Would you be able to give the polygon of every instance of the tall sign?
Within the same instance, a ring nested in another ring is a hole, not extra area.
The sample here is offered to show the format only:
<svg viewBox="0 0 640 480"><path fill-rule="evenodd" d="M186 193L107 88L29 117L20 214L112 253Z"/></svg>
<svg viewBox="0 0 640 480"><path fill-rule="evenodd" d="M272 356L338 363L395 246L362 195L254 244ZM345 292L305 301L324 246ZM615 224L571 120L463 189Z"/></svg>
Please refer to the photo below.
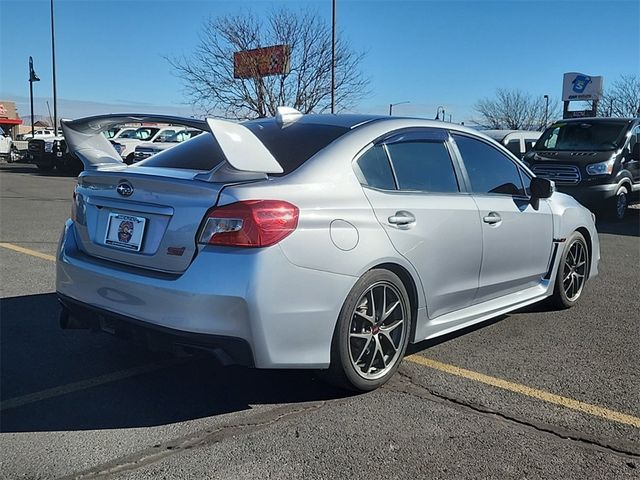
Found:
<svg viewBox="0 0 640 480"><path fill-rule="evenodd" d="M563 118L587 117L596 116L598 103L603 93L603 76L592 76L576 72L564 73L563 80L563 85L562 98L564 103ZM591 108L575 111L569 110L569 103L573 101L584 101L591 102Z"/></svg>
<svg viewBox="0 0 640 480"><path fill-rule="evenodd" d="M257 78L271 75L286 74L290 73L290 49L289 45L277 45L273 46L236 52L234 54L234 78L240 79L253 78Z"/></svg>

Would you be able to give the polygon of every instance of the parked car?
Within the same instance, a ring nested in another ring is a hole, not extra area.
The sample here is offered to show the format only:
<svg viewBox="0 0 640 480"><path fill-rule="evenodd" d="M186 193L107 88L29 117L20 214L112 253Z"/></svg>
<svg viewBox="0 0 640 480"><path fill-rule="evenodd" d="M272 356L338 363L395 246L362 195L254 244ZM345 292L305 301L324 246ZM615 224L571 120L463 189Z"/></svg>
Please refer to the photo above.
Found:
<svg viewBox="0 0 640 480"><path fill-rule="evenodd" d="M538 176L553 180L560 191L567 193L592 210L599 211L616 220L623 220L628 204L638 203L640 192L640 118L582 118L557 121L545 131L532 150L523 159Z"/></svg>
<svg viewBox="0 0 640 480"><path fill-rule="evenodd" d="M17 161L20 157L20 155L17 148L14 144L12 139L10 135L4 132L4 131L0 126L0 158L10 163Z"/></svg>
<svg viewBox="0 0 640 480"><path fill-rule="evenodd" d="M130 131L134 131L138 128L136 127L124 127L118 126L109 129L103 132L103 135L108 139L113 139L120 135L124 134Z"/></svg>
<svg viewBox="0 0 640 480"><path fill-rule="evenodd" d="M193 129L186 129L177 132L162 141L159 137L155 142L145 142L135 147L134 158L134 163L141 161L159 152L167 149L196 136L202 132L201 130Z"/></svg>
<svg viewBox="0 0 640 480"><path fill-rule="evenodd" d="M147 126L136 128L133 132L130 131L116 137L117 142L122 145L123 149L121 155L127 164L132 164L134 161L135 147L139 145L143 142L163 142L177 132L184 130L184 127L172 126L159 127Z"/></svg>
<svg viewBox="0 0 640 480"><path fill-rule="evenodd" d="M481 132L503 145L512 153L521 159L534 145L543 132L536 131L513 130L486 130Z"/></svg>
<svg viewBox="0 0 640 480"><path fill-rule="evenodd" d="M600 254L594 216L571 197L554 191L553 182L538 177L502 146L477 131L453 124L427 120L357 115L303 115L292 109L280 108L277 117L237 123L214 119L205 121L158 116L146 116L146 120L179 123L209 131L128 167L106 143L99 129L127 119L111 115L64 122L63 129L69 146L86 165L74 190L71 217L65 224L58 252L56 290L63 307L60 320L62 328L92 328L158 345L172 344L186 351L206 350L225 362L265 368L322 368L328 380L353 390L371 390L386 382L398 367L408 344L437 337L548 298L560 307L570 307L580 300L586 280L596 275Z"/></svg>

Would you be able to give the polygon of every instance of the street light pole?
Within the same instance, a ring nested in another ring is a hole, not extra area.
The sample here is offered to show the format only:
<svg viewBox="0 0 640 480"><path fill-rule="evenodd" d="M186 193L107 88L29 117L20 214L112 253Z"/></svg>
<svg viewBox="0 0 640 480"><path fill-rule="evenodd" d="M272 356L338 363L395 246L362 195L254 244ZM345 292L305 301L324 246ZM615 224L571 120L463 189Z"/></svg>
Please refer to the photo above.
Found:
<svg viewBox="0 0 640 480"><path fill-rule="evenodd" d="M34 117L33 94L33 82L40 81L35 72L33 66L33 60L31 56L29 58L29 72L30 94L30 102L31 124L31 128L32 140L35 136Z"/></svg>
<svg viewBox="0 0 640 480"><path fill-rule="evenodd" d="M544 123L544 127L545 129L548 123L548 113L549 97L548 95L544 95L545 103L545 108Z"/></svg>
<svg viewBox="0 0 640 480"><path fill-rule="evenodd" d="M336 0L332 0L332 55L331 78L331 113L334 114L335 112L335 99L336 77L336 14Z"/></svg>
<svg viewBox="0 0 640 480"><path fill-rule="evenodd" d="M57 104L56 81L55 52L55 41L54 18L54 4L53 0L50 0L51 29L51 36L52 58L52 66L53 88L53 106L54 112L53 121L54 135L58 136L57 135Z"/></svg>
<svg viewBox="0 0 640 480"><path fill-rule="evenodd" d="M398 105L410 103L410 101L402 101L404 102L390 103L389 106L389 116L392 116L392 113L393 107Z"/></svg>

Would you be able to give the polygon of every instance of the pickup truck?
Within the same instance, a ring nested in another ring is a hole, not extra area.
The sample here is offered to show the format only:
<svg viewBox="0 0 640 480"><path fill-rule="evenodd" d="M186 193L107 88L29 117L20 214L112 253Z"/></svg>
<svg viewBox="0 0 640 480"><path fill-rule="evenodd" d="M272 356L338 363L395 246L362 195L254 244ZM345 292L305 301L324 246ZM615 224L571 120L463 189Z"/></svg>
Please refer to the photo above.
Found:
<svg viewBox="0 0 640 480"><path fill-rule="evenodd" d="M0 126L0 158L5 160L8 162L14 162L18 160L20 155L17 148L14 144L12 139Z"/></svg>

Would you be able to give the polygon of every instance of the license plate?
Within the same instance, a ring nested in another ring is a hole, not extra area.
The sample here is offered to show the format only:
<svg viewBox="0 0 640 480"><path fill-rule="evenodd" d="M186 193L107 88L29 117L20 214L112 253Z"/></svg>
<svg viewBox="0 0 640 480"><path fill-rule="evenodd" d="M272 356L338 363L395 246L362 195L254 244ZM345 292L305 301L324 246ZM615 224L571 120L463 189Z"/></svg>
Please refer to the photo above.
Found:
<svg viewBox="0 0 640 480"><path fill-rule="evenodd" d="M141 247L144 233L144 229L146 222L145 218L113 212L110 213L105 238L105 244L127 250L135 251L139 251Z"/></svg>

